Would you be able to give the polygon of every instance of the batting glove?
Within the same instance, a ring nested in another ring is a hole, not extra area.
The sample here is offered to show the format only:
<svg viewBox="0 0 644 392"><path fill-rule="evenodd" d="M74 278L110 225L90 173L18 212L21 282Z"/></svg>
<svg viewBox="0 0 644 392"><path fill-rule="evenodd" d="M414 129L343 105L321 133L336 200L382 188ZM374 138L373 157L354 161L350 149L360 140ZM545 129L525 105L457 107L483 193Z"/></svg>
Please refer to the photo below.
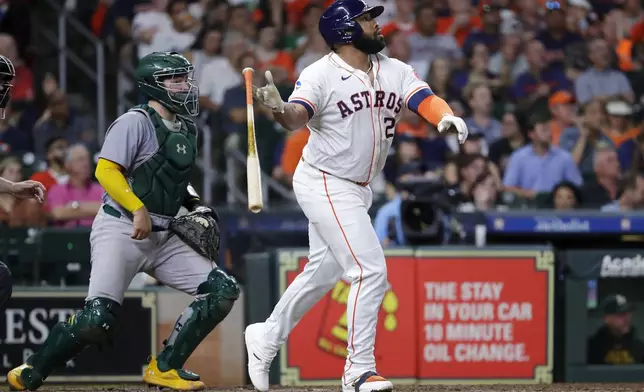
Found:
<svg viewBox="0 0 644 392"><path fill-rule="evenodd" d="M466 124L462 118L447 114L445 114L440 121L437 126L438 131L442 133L443 132L455 128L457 133L457 138L460 144L464 143L468 136L468 130Z"/></svg>
<svg viewBox="0 0 644 392"><path fill-rule="evenodd" d="M268 69L265 73L265 76L267 81L267 85L263 87L258 88L255 86L253 86L253 90L254 96L260 103L270 108L274 112L284 113L284 103L278 90L274 83L273 78L271 73Z"/></svg>

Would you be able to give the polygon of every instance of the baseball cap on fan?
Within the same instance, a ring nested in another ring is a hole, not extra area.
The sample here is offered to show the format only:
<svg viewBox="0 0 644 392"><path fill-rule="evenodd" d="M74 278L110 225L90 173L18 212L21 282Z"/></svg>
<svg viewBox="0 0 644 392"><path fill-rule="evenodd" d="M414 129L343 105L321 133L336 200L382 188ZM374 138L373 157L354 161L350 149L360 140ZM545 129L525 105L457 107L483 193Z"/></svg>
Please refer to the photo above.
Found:
<svg viewBox="0 0 644 392"><path fill-rule="evenodd" d="M628 301L626 297L620 294L610 294L602 301L601 308L604 314L612 314L629 313L635 310L634 304Z"/></svg>

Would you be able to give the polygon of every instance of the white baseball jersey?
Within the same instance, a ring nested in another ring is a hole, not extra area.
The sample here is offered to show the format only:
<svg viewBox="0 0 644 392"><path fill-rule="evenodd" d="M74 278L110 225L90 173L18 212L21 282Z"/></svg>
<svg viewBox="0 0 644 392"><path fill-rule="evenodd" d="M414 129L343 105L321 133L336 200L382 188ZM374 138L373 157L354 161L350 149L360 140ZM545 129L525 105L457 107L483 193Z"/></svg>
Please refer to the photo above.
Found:
<svg viewBox="0 0 644 392"><path fill-rule="evenodd" d="M414 93L430 87L414 71L412 67L400 61L380 54L372 55L373 71L375 76L373 86L367 73L356 69L346 63L336 53L332 52L303 70L288 101L298 103L306 107L310 118L308 125L310 132L308 143L303 151L303 159L309 164L334 176L357 182L369 183L383 168L394 136L395 126L401 115L403 105L407 106L410 98Z"/></svg>

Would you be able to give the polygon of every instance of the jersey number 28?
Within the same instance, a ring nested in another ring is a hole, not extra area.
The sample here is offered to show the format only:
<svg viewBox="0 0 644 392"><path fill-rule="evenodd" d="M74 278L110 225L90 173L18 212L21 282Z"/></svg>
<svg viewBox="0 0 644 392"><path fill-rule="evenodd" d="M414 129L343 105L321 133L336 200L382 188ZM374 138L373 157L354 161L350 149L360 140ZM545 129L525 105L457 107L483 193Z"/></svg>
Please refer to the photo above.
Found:
<svg viewBox="0 0 644 392"><path fill-rule="evenodd" d="M391 117L384 117L385 130L386 138L393 138L395 133L395 118Z"/></svg>

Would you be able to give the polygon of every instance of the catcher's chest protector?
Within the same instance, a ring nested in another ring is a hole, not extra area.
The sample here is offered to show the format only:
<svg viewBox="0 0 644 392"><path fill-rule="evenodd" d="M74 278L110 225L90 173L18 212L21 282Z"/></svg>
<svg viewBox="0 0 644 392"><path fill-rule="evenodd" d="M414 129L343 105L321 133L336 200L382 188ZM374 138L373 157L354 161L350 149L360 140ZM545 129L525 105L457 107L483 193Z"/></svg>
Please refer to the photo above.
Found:
<svg viewBox="0 0 644 392"><path fill-rule="evenodd" d="M177 215L186 195L186 190L189 180L189 176L194 166L197 153L197 128L192 121L181 118L182 127L180 131L172 131L167 128L158 114L146 105L141 105L139 110L146 110L154 126L159 148L157 152L145 162L131 172L129 176L132 180L133 191L151 213L171 217Z"/></svg>

